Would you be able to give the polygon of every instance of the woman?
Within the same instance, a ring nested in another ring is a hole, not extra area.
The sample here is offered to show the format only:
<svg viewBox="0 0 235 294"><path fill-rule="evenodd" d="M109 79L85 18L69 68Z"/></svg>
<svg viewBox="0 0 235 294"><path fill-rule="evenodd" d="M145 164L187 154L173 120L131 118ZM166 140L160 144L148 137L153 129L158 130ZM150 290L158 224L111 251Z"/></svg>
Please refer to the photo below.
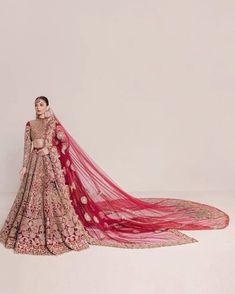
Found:
<svg viewBox="0 0 235 294"><path fill-rule="evenodd" d="M13 249L15 253L41 255L57 255L74 250L79 251L87 248L91 245L100 245L127 248L145 248L176 245L197 242L197 240L177 230L193 230L224 229L229 223L229 216L219 209L202 203L170 198L136 198L122 190L83 150L63 126L49 106L49 100L44 96L39 96L35 100L36 119L27 122L25 126L23 167L20 172L21 183L15 200L0 232L0 242L7 248Z"/></svg>

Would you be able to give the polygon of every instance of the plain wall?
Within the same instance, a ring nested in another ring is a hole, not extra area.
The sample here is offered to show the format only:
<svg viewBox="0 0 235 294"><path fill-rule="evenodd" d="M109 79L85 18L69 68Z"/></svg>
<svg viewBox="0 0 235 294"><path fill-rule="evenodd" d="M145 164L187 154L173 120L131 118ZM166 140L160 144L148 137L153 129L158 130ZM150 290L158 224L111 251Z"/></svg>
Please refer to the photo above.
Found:
<svg viewBox="0 0 235 294"><path fill-rule="evenodd" d="M22 1L2 1L0 13L1 36L0 59L1 99L0 192L4 198L6 192L16 192L19 186L19 173L23 159L23 139L25 123L35 118L34 101L37 96L44 95L49 98L52 109L79 144L115 181L127 191L220 191L235 190L235 149L234 128L235 124L234 111L235 106L234 59L235 44L234 25L235 1L153 1L126 0L112 1L108 0L72 1Z"/></svg>

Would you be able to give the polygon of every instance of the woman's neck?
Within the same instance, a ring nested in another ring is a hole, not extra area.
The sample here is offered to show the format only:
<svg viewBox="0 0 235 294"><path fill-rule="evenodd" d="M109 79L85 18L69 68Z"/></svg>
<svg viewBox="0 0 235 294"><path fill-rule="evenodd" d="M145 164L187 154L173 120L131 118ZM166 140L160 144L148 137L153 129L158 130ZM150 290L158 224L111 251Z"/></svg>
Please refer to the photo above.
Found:
<svg viewBox="0 0 235 294"><path fill-rule="evenodd" d="M43 116L43 117L38 116L37 119L43 120L41 119L46 119L48 117Z"/></svg>

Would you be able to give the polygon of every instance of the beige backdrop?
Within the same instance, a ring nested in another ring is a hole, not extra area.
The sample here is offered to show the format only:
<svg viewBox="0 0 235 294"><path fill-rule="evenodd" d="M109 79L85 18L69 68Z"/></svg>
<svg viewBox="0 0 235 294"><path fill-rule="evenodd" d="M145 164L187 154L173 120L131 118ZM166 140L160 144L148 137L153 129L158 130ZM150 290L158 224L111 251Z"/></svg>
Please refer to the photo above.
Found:
<svg viewBox="0 0 235 294"><path fill-rule="evenodd" d="M96 162L117 182L126 190L133 192L138 191L194 191L205 190L226 191L235 189L235 146L234 131L235 119L234 114L235 100L234 68L235 64L234 10L235 6L233 1L155 1L125 0L113 1L107 0L91 1L2 1L0 11L1 33L0 75L1 81L1 114L0 191L5 192L15 192L19 184L18 174L22 163L23 153L23 134L26 121L35 118L34 99L41 94L48 97L52 107L62 122L77 141Z"/></svg>
<svg viewBox="0 0 235 294"><path fill-rule="evenodd" d="M50 99L51 106L69 132L93 159L121 186L129 192L161 195L198 201L213 205L227 212L231 218L231 225L224 230L200 231L183 231L189 236L196 238L199 242L183 245L139 250L93 246L82 252L73 252L55 257L14 255L12 251L0 246L0 289L3 294L144 294L233 294L235 287L234 275L235 269L234 255L235 241L235 180L234 98L235 88L234 78L235 58L235 2L226 0L53 0L7 0L0 3L0 75L1 87L0 202L0 223L3 224L15 197L19 184L19 173L23 159L23 134L26 121L35 118L34 101L37 96L44 95Z"/></svg>

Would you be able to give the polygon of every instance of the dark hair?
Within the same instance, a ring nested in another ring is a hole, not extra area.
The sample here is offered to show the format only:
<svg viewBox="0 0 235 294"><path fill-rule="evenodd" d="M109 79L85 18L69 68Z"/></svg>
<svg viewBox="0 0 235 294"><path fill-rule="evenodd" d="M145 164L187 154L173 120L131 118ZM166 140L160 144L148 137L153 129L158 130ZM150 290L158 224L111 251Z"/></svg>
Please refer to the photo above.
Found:
<svg viewBox="0 0 235 294"><path fill-rule="evenodd" d="M37 99L41 99L44 100L47 106L49 105L49 101L47 97L43 96L39 96L35 99L35 103Z"/></svg>

